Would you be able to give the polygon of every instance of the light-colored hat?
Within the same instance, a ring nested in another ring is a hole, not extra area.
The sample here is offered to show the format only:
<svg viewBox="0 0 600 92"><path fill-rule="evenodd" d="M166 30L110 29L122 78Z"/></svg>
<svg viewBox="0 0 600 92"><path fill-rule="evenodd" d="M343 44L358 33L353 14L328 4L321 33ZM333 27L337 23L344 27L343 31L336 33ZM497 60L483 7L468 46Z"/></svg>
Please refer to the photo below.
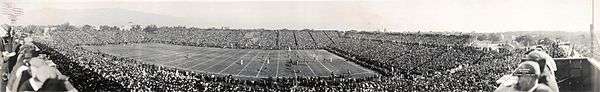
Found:
<svg viewBox="0 0 600 92"><path fill-rule="evenodd" d="M542 75L541 74L540 66L537 62L531 61L527 61L520 63L517 68L517 71L516 72L520 71L522 69L526 70L530 70L533 69L534 71L533 70L534 74L536 74L538 76Z"/></svg>
<svg viewBox="0 0 600 92"><path fill-rule="evenodd" d="M8 36L8 31L6 29L2 28L0 28L0 37L4 37Z"/></svg>
<svg viewBox="0 0 600 92"><path fill-rule="evenodd" d="M526 55L526 58L537 60L549 58L550 58L552 57L548 54L542 51L538 50L533 50L535 51L532 51Z"/></svg>
<svg viewBox="0 0 600 92"><path fill-rule="evenodd" d="M43 59L37 58L32 58L29 63L30 63L30 67L32 75L34 75L33 78L37 78L38 79L42 82L44 82L48 79L53 79L58 77L58 75L56 71L53 71L51 67L47 64L46 63Z"/></svg>
<svg viewBox="0 0 600 92"><path fill-rule="evenodd" d="M24 38L24 40L25 43L29 43L33 42L33 39L31 37L28 37Z"/></svg>

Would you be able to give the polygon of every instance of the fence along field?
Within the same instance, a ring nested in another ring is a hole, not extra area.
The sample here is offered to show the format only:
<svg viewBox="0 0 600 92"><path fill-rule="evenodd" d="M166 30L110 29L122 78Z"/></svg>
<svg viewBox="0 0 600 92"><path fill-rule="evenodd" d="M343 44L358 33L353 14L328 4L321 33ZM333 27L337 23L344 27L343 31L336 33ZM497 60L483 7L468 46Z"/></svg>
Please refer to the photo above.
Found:
<svg viewBox="0 0 600 92"><path fill-rule="evenodd" d="M129 58L153 64L198 72L210 73L211 74L232 75L238 77L258 78L279 77L328 77L334 75L357 77L371 76L377 73L362 67L334 54L330 53L325 50L270 50L248 49L229 49L202 47L184 46L154 43L144 43L140 44L127 44L113 45L91 46L82 46L90 51L96 51L122 57Z"/></svg>

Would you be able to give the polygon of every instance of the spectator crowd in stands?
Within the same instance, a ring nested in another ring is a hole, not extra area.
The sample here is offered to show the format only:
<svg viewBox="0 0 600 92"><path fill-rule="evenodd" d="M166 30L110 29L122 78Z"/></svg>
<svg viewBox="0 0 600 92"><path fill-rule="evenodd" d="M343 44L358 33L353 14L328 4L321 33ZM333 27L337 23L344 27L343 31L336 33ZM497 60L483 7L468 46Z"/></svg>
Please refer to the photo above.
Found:
<svg viewBox="0 0 600 92"><path fill-rule="evenodd" d="M158 27L153 29L109 30L75 28L75 30L61 30L61 28L51 31L49 38L51 40L38 39L36 43L42 51L49 54L52 60L57 64L57 68L65 75L70 77L69 81L79 90L83 91L94 90L120 91L137 90L170 91L291 91L400 91L490 91L497 85L493 82L499 78L517 64L517 56L506 56L498 52L481 51L474 47L465 45L471 37L467 35L453 35L414 33L381 33L359 32L347 32L324 30L291 30L205 29L181 27ZM334 77L308 77L244 79L226 75L216 75L183 70L140 62L135 60L84 49L78 45L128 44L126 43L158 43L207 47L246 49L325 49L360 65L378 72L382 75L362 78ZM518 52L503 52L518 56Z"/></svg>

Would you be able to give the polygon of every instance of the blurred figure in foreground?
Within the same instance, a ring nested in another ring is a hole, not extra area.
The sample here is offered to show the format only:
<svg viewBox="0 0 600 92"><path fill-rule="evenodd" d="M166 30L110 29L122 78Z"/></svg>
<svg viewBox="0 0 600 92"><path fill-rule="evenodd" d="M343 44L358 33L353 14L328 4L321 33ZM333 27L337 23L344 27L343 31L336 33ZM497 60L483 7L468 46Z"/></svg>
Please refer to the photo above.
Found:
<svg viewBox="0 0 600 92"><path fill-rule="evenodd" d="M514 71L512 75L516 77L516 80L510 81L507 82L502 84L499 88L494 91L496 92L556 92L558 91L554 91L547 85L542 83L538 83L541 75L540 66L537 62L530 61L526 61L519 64L518 68Z"/></svg>
<svg viewBox="0 0 600 92"><path fill-rule="evenodd" d="M541 74L539 83L543 83L547 85L553 90L556 92L558 92L559 88L557 84L558 82L556 81L555 72L556 70L557 72L557 67L555 62L553 58L550 55L543 51L543 50L544 49L539 47L527 53L525 54L527 54L526 58L530 60L532 60L536 62L540 65Z"/></svg>

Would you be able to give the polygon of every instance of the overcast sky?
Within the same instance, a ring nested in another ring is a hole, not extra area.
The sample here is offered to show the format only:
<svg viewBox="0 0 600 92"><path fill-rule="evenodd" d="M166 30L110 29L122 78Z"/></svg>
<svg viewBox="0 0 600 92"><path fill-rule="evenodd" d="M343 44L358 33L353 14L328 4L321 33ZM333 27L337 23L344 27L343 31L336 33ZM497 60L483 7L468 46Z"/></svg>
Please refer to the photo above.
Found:
<svg viewBox="0 0 600 92"><path fill-rule="evenodd" d="M260 28L277 29L281 28L296 29L329 29L348 30L352 29L361 30L381 30L386 29L390 31L456 31L469 32L476 31L480 32L503 31L559 30L566 31L588 31L591 20L591 0L405 0L383 1L265 1L243 0L205 0L201 1L183 0L138 0L134 1L126 0L18 0L17 6L25 9L25 13L37 9L82 9L115 8L179 17L192 21L199 24L189 24L204 27L217 25L228 26L234 28ZM20 18L24 21L28 18Z"/></svg>

